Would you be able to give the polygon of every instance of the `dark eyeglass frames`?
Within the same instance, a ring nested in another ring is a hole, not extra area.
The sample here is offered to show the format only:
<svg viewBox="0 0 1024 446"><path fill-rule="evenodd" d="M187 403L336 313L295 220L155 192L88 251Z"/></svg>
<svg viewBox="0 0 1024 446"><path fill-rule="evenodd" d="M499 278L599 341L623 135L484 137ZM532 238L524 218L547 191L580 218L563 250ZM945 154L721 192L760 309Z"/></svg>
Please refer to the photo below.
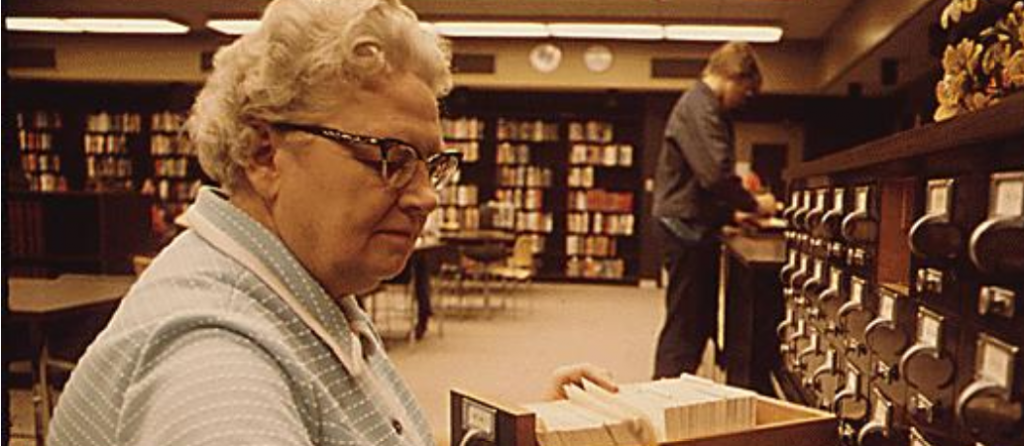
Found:
<svg viewBox="0 0 1024 446"><path fill-rule="evenodd" d="M348 146L355 145L374 146L380 150L380 159L367 159L356 154L352 156L359 162L378 168L382 178L391 188L400 189L406 187L414 176L419 160L425 164L432 186L437 190L441 190L453 182L458 171L462 158L462 152L448 150L434 154L424 160L420 151L410 144L395 138L383 138L354 134L331 128L314 125L287 123L272 123L272 127L285 131L297 131L328 139L340 145Z"/></svg>

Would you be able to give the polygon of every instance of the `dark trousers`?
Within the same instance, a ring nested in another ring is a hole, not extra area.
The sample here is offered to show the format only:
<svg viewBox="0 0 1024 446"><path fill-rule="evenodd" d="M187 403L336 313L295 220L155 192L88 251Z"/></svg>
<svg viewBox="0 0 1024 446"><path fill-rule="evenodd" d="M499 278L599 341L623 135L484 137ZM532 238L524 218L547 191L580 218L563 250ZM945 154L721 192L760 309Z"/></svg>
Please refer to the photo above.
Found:
<svg viewBox="0 0 1024 446"><path fill-rule="evenodd" d="M697 243L683 243L660 227L665 248L665 264L668 274L668 285L666 289L666 318L658 340L655 365L654 378L675 377L684 372L694 373L700 364L701 356L708 339L714 339L717 330L720 245L716 236Z"/></svg>
<svg viewBox="0 0 1024 446"><path fill-rule="evenodd" d="M417 322L415 328L415 338L422 338L426 331L429 318L433 315L431 301L430 275L429 266L424 254L420 253L414 253L410 261L413 278L414 294L417 304Z"/></svg>

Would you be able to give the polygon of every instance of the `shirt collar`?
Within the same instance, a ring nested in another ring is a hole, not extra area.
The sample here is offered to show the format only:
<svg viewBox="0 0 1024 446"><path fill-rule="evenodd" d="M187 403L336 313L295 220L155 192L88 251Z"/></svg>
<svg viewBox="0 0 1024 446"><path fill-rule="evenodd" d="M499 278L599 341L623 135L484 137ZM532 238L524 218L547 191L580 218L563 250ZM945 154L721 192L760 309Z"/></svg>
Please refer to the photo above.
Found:
<svg viewBox="0 0 1024 446"><path fill-rule="evenodd" d="M356 304L354 296L344 296L339 305L301 264L279 237L229 201L227 195L221 190L211 187L202 187L199 192L195 202L188 212L196 212L214 224L277 275L281 281L298 300L299 304L329 330L331 335L346 347L351 348L352 337L348 334L354 331L374 336L368 317Z"/></svg>

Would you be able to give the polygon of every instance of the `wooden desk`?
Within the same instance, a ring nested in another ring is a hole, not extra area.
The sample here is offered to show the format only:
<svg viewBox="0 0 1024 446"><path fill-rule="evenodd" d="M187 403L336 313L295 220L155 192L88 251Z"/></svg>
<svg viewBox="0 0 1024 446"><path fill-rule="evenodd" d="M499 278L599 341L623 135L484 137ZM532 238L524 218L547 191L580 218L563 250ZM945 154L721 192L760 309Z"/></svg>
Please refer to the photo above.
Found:
<svg viewBox="0 0 1024 446"><path fill-rule="evenodd" d="M784 304L778 274L785 259L785 243L781 234L723 236L723 253L724 275L721 279L725 287L723 307L725 311L724 342L722 349L724 366L729 384L753 389L765 395L775 395L769 378L778 365L778 341L774 329L782 320Z"/></svg>
<svg viewBox="0 0 1024 446"><path fill-rule="evenodd" d="M53 361L50 355L50 343L47 324L58 317L115 304L124 296L136 279L136 276L78 275L65 275L55 279L41 279L13 278L9 280L9 308L11 318L28 322L36 351L32 356L33 386L40 402L39 414L36 418L37 445L44 445L51 413L51 404L48 374L48 367Z"/></svg>

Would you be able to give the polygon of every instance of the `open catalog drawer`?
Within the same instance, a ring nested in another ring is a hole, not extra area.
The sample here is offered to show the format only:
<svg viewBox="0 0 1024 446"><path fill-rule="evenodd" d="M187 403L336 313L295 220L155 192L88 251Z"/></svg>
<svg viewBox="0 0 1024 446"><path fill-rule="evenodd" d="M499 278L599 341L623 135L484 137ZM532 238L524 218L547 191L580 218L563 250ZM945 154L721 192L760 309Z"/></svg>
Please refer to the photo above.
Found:
<svg viewBox="0 0 1024 446"><path fill-rule="evenodd" d="M664 446L831 446L840 444L836 419L833 414L766 397L745 390L715 384L720 389L725 388L728 396L720 400L711 400L705 396L682 407L665 408L663 413L644 408L634 399L624 411L627 415L616 419L614 413L570 395L570 401L518 405L502 404L455 389L451 390L451 446L637 446L658 444ZM647 383L624 385L618 394L605 394L614 396L613 403L632 392L665 389L664 380ZM583 414L557 414L570 406L584 406ZM594 413L608 415L603 419ZM648 416L638 416L644 410ZM627 414L639 414L635 419Z"/></svg>

